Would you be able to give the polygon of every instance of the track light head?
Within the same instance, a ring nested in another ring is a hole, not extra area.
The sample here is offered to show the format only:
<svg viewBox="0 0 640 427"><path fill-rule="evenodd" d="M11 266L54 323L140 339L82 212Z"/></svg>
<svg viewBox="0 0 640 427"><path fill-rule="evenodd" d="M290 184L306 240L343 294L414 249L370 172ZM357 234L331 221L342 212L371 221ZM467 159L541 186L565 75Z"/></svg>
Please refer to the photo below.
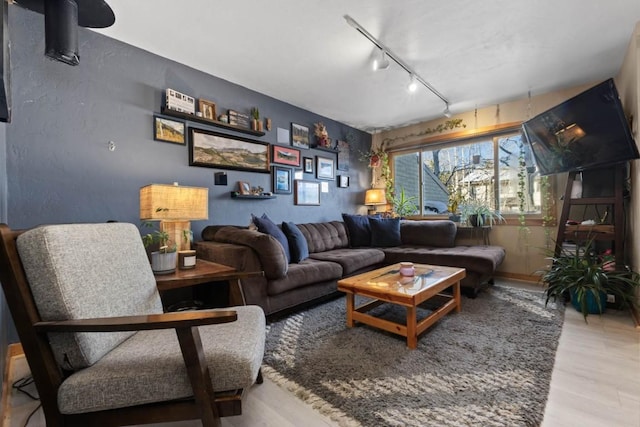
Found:
<svg viewBox="0 0 640 427"><path fill-rule="evenodd" d="M381 70L385 70L389 68L390 63L384 50L380 50L380 56L373 59L373 69L374 71Z"/></svg>
<svg viewBox="0 0 640 427"><path fill-rule="evenodd" d="M443 112L443 114L446 118L450 118L452 115L449 108L449 104L447 103Z"/></svg>
<svg viewBox="0 0 640 427"><path fill-rule="evenodd" d="M408 87L408 91L412 93L416 91L418 87L417 81L414 75L411 75L411 79L409 84Z"/></svg>

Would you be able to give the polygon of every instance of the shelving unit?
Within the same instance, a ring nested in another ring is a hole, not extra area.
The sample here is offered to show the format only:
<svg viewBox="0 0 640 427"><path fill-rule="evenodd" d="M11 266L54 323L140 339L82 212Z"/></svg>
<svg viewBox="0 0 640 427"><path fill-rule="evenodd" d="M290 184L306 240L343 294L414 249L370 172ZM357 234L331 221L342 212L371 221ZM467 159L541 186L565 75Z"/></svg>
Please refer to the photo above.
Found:
<svg viewBox="0 0 640 427"><path fill-rule="evenodd" d="M234 192L230 192L230 197L236 199L249 199L253 200L266 199L274 199L277 197L274 195L249 195L237 194Z"/></svg>
<svg viewBox="0 0 640 427"><path fill-rule="evenodd" d="M255 136L264 136L266 132L255 131L251 129L229 124L215 120L208 119L187 113L180 112L166 108L167 107L161 107L161 113L165 115L183 119L193 122L199 123L224 129L230 130Z"/></svg>

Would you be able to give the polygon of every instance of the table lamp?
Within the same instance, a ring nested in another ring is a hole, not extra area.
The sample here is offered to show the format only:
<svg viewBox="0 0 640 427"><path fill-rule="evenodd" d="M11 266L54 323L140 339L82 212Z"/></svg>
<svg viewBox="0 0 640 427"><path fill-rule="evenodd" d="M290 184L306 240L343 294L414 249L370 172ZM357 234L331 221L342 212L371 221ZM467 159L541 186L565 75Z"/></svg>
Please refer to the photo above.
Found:
<svg viewBox="0 0 640 427"><path fill-rule="evenodd" d="M208 188L180 186L175 182L173 185L165 184L151 184L140 188L140 219L145 220L160 220L159 230L169 233L170 242L175 242L178 251L190 249L190 239L185 239L185 231L190 232L190 220L208 220Z"/></svg>
<svg viewBox="0 0 640 427"><path fill-rule="evenodd" d="M380 205L386 205L387 203L385 192L386 194L385 188L372 188L366 191L365 196L365 200L364 204L368 206L374 206L368 209L368 214L372 215L376 213L376 209L375 206Z"/></svg>

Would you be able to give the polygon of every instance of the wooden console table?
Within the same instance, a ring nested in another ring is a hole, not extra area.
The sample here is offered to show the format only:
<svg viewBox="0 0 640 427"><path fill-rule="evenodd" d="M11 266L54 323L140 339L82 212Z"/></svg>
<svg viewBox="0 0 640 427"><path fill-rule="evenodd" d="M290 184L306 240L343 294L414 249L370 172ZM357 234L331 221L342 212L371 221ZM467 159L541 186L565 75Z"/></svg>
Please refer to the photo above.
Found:
<svg viewBox="0 0 640 427"><path fill-rule="evenodd" d="M230 305L246 305L246 303L240 280L244 278L264 276L263 271L253 272L238 272L235 268L228 266L204 260L197 259L195 268L184 270L177 269L174 273L169 274L155 275L157 287L161 294L169 290L187 287L210 282L228 282L229 286L229 301Z"/></svg>

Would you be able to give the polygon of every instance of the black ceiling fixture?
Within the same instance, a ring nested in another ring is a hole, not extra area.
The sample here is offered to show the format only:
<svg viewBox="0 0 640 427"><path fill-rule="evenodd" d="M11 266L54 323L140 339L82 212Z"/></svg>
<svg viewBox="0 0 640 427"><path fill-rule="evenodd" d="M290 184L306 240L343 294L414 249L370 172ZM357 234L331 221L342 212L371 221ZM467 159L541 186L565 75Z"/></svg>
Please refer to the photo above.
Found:
<svg viewBox="0 0 640 427"><path fill-rule="evenodd" d="M27 9L32 10L45 15L45 55L53 59L72 65L79 65L77 32L77 26L93 28L105 28L111 26L115 21L115 16L112 10L104 0L16 0L16 3Z"/></svg>

